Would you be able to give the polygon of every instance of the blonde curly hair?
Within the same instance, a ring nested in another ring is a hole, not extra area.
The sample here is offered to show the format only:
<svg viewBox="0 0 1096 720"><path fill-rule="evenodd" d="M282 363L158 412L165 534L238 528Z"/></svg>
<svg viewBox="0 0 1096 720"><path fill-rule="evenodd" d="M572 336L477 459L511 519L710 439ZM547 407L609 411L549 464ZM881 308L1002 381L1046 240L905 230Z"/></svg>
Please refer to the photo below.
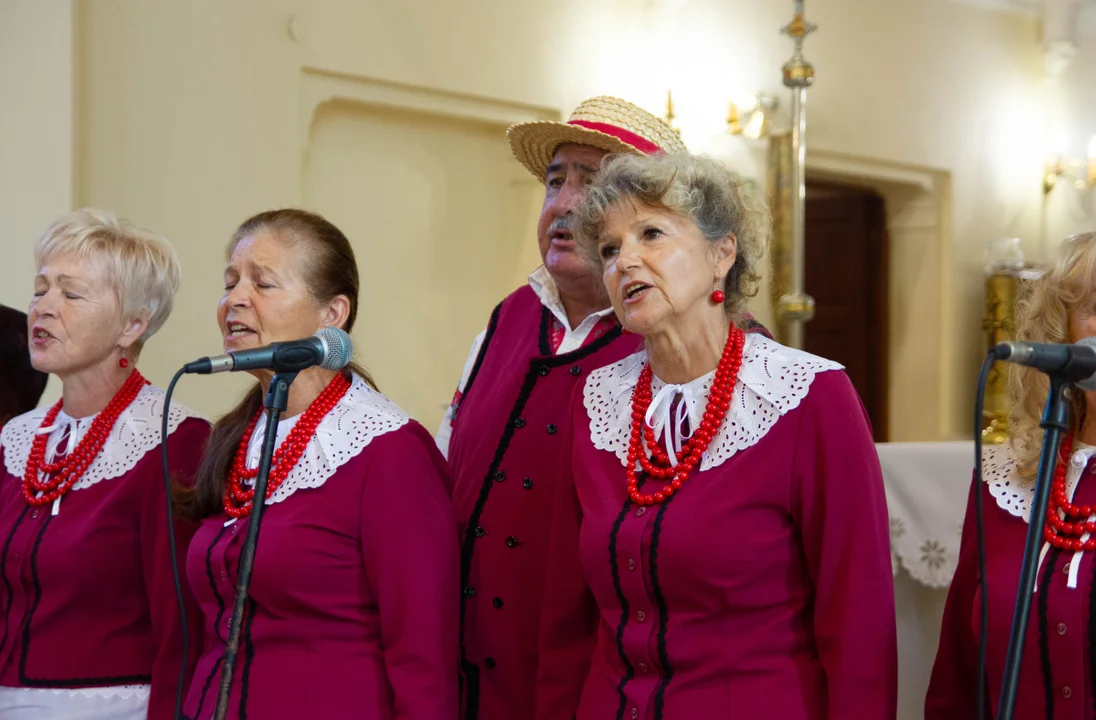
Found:
<svg viewBox="0 0 1096 720"><path fill-rule="evenodd" d="M1021 341L1045 343L1068 343L1075 339L1069 337L1070 316L1077 307L1096 298L1096 232L1071 236L1060 245L1054 266L1027 287L1022 293L1017 305L1016 318L1016 336ZM1033 483L1037 470L1044 431L1039 426L1049 388L1049 380L1046 374L1024 366L1009 365L1010 422L1011 448L1021 480ZM1072 430L1079 430L1085 409L1085 397L1083 392L1070 388L1067 392Z"/></svg>
<svg viewBox="0 0 1096 720"><path fill-rule="evenodd" d="M656 208L662 208L693 221L704 237L713 243L733 233L737 241L736 258L724 281L724 308L731 317L741 315L747 298L757 294L761 276L761 263L766 258L771 229L771 216L766 200L738 175L716 160L706 156L676 153L653 155L611 154L603 160L602 168L589 187L586 199L577 211L572 231L580 250L599 271L603 263L597 249L607 211L618 203L632 200Z"/></svg>

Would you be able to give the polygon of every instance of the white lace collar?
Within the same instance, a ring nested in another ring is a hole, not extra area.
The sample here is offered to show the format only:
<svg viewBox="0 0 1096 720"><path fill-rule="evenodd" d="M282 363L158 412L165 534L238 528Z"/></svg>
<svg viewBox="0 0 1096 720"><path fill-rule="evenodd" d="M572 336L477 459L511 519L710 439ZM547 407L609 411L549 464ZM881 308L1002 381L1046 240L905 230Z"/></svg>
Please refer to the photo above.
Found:
<svg viewBox="0 0 1096 720"><path fill-rule="evenodd" d="M1034 491L1033 483L1023 483L1017 473L1016 461L1008 444L983 446L982 457L983 481L989 485L989 491L999 507L1014 516L1022 519L1025 523L1029 522ZM1077 485L1090 457L1096 454L1096 447L1085 445L1075 441L1066 478L1066 496L1072 501Z"/></svg>
<svg viewBox="0 0 1096 720"><path fill-rule="evenodd" d="M1008 444L985 446L982 453L982 480L988 484L990 493L999 507L1014 516L1020 518L1026 523L1030 523L1034 488L1033 483L1022 483L1017 472L1017 463ZM1096 448L1075 441L1066 475L1066 496L1071 503L1077 487L1090 458L1096 454ZM1070 561L1067 587L1076 590L1079 570L1084 554L1082 550L1075 553ZM1050 546L1044 541L1039 558L1039 569ZM1096 521L1096 513L1085 520ZM1081 537L1082 542L1088 539L1090 535L1086 534Z"/></svg>
<svg viewBox="0 0 1096 720"><path fill-rule="evenodd" d="M132 469L147 453L160 445L162 416L165 392L151 385L145 385L131 404L119 417L99 454L81 477L73 486L74 491L90 487L101 481L120 477ZM21 481L26 467L33 441L48 410L42 407L17 417L7 423L0 434L0 444L4 449L4 462L7 472ZM66 448L72 448L87 431L96 416L75 419L61 410L47 441L47 461L51 461L68 430ZM184 406L173 403L169 415L168 432L173 433L185 419L199 416Z"/></svg>
<svg viewBox="0 0 1096 720"><path fill-rule="evenodd" d="M718 466L739 452L756 444L783 415L796 408L806 395L815 376L820 372L843 369L840 364L797 350L783 346L761 335L751 333L746 335L742 364L727 417L701 461L700 470L707 470ZM596 448L614 453L626 467L630 432L632 391L647 360L646 351L641 351L613 364L593 371L588 378L584 390L584 405L589 416L591 438ZM676 387L685 399L692 428L698 426L715 373L710 374ZM656 413L656 436L669 414ZM653 377L652 392L657 394L665 384Z"/></svg>
<svg viewBox="0 0 1096 720"><path fill-rule="evenodd" d="M320 487L341 467L357 455L376 438L400 428L409 422L409 417L391 400L367 385L361 377L355 375L349 389L336 405L321 421L297 464L284 481L266 501L267 505L281 502L300 489ZM265 414L256 425L248 449L248 468L257 468L266 424ZM281 443L299 419L300 415L280 420L278 424L277 443Z"/></svg>

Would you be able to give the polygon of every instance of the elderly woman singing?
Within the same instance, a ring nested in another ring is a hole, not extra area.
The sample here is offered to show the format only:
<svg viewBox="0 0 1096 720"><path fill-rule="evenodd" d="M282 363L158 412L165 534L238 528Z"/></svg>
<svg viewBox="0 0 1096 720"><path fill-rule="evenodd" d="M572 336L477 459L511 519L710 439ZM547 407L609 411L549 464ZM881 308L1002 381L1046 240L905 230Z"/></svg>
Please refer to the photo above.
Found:
<svg viewBox="0 0 1096 720"><path fill-rule="evenodd" d="M737 177L709 158L674 155L658 157L620 156L607 162L578 213L576 237L600 269L615 311L626 330L644 336L645 350L592 373L574 404L572 479L555 499L552 547L541 641L537 718L660 718L842 720L894 718L896 710L896 635L886 509L881 477L864 410L841 366L739 329L745 297L753 291L768 229L768 214Z"/></svg>
<svg viewBox="0 0 1096 720"><path fill-rule="evenodd" d="M228 699L227 718L367 718L371 720L455 720L458 711L459 573L456 526L451 513L449 471L430 434L373 386L367 370L353 363L340 372L313 366L301 372L290 388L287 409L277 428L278 443L265 498L256 498L254 484L266 422L261 402L273 379L271 370L253 370L256 381L238 405L216 423L192 494L180 507L202 522L191 544L187 564L188 577L205 618L205 643L188 692L186 716L208 720L216 711L242 546L255 502L263 503L262 527L241 634L240 652ZM223 293L215 314L228 353L308 336L330 326L350 332L358 313L360 282L357 262L348 238L325 217L289 207L260 213L242 222L228 242Z"/></svg>
<svg viewBox="0 0 1096 720"><path fill-rule="evenodd" d="M166 240L103 211L87 209L62 216L44 234L35 247L37 270L28 316L31 362L36 369L60 378L63 398L53 405L17 416L3 427L0 444L0 718L64 717L85 720L172 717L182 655L181 619L172 577L160 448L164 393L148 383L136 367L144 345L168 318L181 275L175 253ZM209 430L208 424L177 405L168 418L171 472L182 483L195 475ZM175 528L180 563L194 527L180 524ZM189 630L201 630L195 606ZM189 646L197 651L197 634Z"/></svg>

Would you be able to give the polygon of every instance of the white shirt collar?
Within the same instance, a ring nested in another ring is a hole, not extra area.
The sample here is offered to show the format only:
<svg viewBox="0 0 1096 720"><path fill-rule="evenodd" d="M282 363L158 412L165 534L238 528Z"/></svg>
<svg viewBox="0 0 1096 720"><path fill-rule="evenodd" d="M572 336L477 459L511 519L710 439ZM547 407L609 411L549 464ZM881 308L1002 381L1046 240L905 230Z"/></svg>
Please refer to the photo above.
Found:
<svg viewBox="0 0 1096 720"><path fill-rule="evenodd" d="M546 267L542 265L535 270L528 278L529 285L539 298L542 304L556 317L568 334L576 333L583 328L590 329L598 320L614 312L611 306L587 316L578 327L572 329L556 283Z"/></svg>

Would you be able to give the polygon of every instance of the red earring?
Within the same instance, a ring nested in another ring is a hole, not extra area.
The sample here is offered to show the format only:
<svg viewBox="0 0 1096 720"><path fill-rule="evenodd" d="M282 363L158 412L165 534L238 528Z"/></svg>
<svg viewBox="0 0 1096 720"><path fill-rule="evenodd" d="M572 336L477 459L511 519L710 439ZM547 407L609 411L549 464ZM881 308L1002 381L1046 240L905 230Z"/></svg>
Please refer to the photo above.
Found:
<svg viewBox="0 0 1096 720"><path fill-rule="evenodd" d="M721 290L716 290L711 293L711 300L713 304L718 305L723 304L725 300L725 293Z"/></svg>
<svg viewBox="0 0 1096 720"><path fill-rule="evenodd" d="M129 364L128 360L125 356L125 350L123 347L123 356L119 360L119 367L123 369L128 368Z"/></svg>

